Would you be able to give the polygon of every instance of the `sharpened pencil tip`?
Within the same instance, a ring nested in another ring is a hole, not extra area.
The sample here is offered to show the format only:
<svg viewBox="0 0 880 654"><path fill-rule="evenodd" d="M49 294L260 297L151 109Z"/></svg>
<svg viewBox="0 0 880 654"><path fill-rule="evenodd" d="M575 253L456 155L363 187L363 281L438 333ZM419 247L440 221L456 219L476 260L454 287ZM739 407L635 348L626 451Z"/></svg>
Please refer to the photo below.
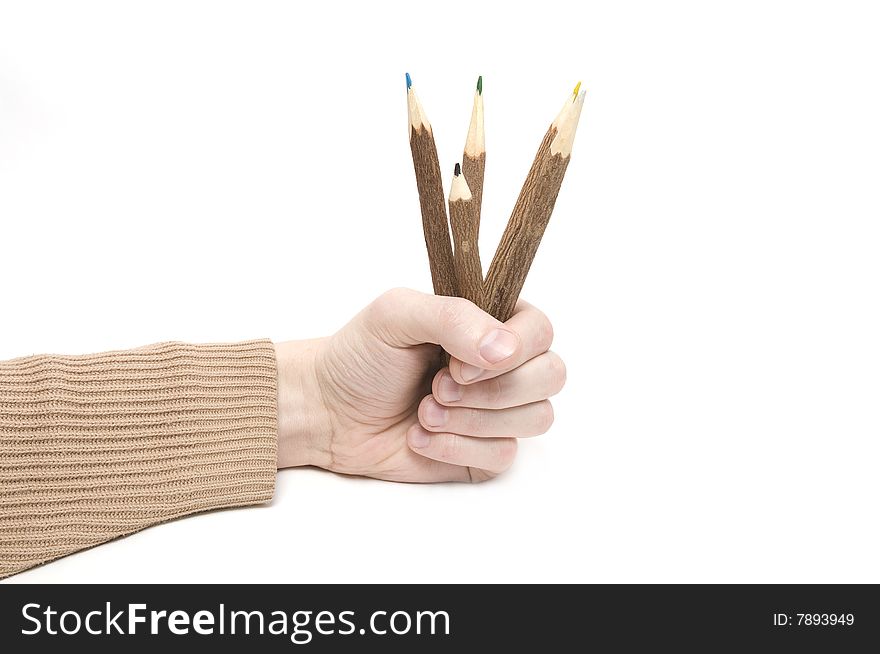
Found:
<svg viewBox="0 0 880 654"><path fill-rule="evenodd" d="M407 72L406 74L405 72L407 90L411 89L412 84L411 75Z"/></svg>
<svg viewBox="0 0 880 654"><path fill-rule="evenodd" d="M582 82L578 81L573 91L573 99L577 99Z"/></svg>
<svg viewBox="0 0 880 654"><path fill-rule="evenodd" d="M477 83L477 91L481 96L482 94L482 77L481 74L478 78Z"/></svg>
<svg viewBox="0 0 880 654"><path fill-rule="evenodd" d="M461 175L461 168L460 163L456 163L454 169L454 176L458 177L459 176Z"/></svg>

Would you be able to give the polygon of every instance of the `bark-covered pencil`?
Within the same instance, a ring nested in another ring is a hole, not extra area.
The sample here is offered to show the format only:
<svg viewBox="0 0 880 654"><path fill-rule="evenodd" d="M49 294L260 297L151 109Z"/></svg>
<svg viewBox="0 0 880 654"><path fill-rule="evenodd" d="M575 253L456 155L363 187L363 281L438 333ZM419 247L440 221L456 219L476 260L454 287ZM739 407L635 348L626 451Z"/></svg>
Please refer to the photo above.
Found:
<svg viewBox="0 0 880 654"><path fill-rule="evenodd" d="M487 311L499 320L506 321L511 315L551 215L570 158L572 146L586 92L579 93L579 83L571 99L556 118L544 138L523 186L487 274L484 286Z"/></svg>
<svg viewBox="0 0 880 654"><path fill-rule="evenodd" d="M409 74L406 74L410 143L420 203L424 233L433 285L435 294L452 296L456 295L456 285L453 256L443 188L436 146L431 126L417 97Z"/></svg>
<svg viewBox="0 0 880 654"><path fill-rule="evenodd" d="M483 84L482 75L478 79L473 104L472 113L461 164L462 171L472 195L475 209L475 221L478 235L480 222L486 158L484 126L483 95Z"/></svg>
<svg viewBox="0 0 880 654"><path fill-rule="evenodd" d="M459 296L467 299L482 308L484 304L483 279L478 247L478 206L460 165L456 163L449 199L449 213L454 243L454 260Z"/></svg>

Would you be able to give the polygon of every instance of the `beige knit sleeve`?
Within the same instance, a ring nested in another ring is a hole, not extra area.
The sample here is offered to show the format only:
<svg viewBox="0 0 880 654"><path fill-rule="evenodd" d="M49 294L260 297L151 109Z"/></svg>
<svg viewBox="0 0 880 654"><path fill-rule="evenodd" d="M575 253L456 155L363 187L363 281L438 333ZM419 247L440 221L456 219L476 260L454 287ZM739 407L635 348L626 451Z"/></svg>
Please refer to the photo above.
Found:
<svg viewBox="0 0 880 654"><path fill-rule="evenodd" d="M265 502L272 498L276 473L277 404L275 350L270 340L225 344L200 345L164 343L131 350L81 356L40 355L0 362L0 578L36 565L164 521L200 511Z"/></svg>

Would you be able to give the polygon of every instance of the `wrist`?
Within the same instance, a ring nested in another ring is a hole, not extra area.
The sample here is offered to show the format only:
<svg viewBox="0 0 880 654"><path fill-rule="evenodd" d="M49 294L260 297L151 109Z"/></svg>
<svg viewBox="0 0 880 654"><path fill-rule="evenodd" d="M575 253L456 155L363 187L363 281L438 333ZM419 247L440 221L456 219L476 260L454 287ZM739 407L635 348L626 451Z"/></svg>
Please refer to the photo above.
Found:
<svg viewBox="0 0 880 654"><path fill-rule="evenodd" d="M277 366L278 420L277 469L309 465L323 465L328 457L332 431L331 421L324 403L316 372L316 361L323 339L289 341L275 344Z"/></svg>

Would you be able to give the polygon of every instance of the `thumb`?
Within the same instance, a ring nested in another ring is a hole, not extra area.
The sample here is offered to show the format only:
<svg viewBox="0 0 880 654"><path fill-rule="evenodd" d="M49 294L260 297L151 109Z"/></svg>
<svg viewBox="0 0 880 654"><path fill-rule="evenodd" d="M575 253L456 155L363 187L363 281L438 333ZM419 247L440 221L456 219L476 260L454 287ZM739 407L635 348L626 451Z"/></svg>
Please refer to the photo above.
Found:
<svg viewBox="0 0 880 654"><path fill-rule="evenodd" d="M497 369L522 348L520 335L469 301L462 298L424 294L413 290L401 288L388 291L374 301L365 311L365 318L369 329L379 338L390 345L402 347L431 343L441 345L449 354L463 362L485 369Z"/></svg>

